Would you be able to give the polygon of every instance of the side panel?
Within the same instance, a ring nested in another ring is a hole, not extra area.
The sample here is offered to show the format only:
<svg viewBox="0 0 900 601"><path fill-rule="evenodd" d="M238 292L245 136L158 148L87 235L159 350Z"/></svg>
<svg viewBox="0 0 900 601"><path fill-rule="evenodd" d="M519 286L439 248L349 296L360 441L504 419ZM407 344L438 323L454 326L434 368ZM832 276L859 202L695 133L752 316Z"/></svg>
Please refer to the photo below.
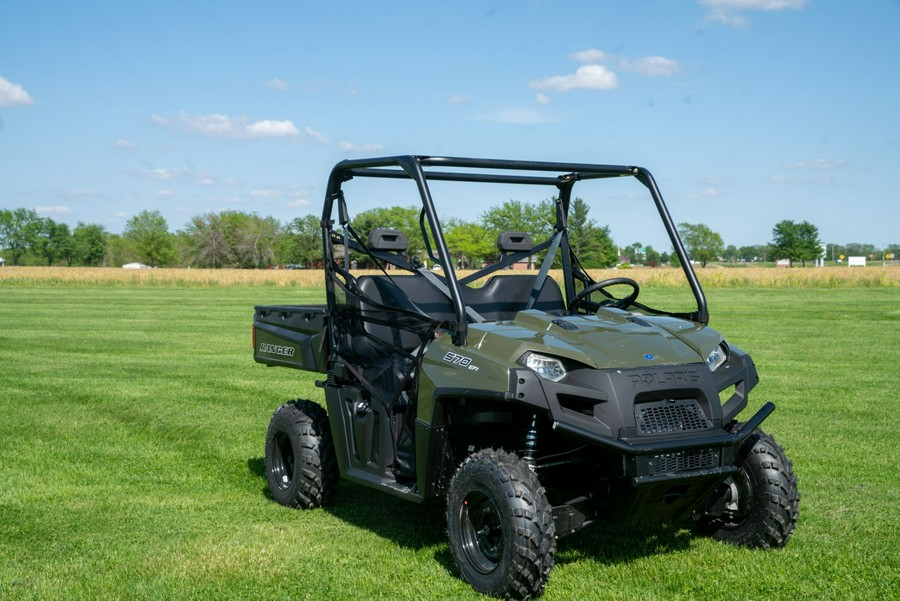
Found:
<svg viewBox="0 0 900 601"><path fill-rule="evenodd" d="M366 486L374 488L417 503L424 498L410 481L398 482L394 468L394 447L391 439L392 433L391 416L381 408L369 404L366 393L359 387L347 385L328 385L324 386L327 408L339 467L342 477Z"/></svg>
<svg viewBox="0 0 900 601"><path fill-rule="evenodd" d="M326 327L327 313L324 305L310 305L306 306L259 306L255 308L253 331L254 361L268 365L289 367L311 371L323 372L324 368L324 332Z"/></svg>

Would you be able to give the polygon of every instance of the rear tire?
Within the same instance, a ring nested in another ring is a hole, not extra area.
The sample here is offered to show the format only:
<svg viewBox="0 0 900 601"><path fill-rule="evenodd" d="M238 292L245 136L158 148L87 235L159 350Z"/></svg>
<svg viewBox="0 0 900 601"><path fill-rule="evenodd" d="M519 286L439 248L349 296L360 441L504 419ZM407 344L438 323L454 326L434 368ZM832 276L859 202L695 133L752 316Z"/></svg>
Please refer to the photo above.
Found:
<svg viewBox="0 0 900 601"><path fill-rule="evenodd" d="M485 449L468 456L450 482L447 500L447 519L450 548L462 578L482 593L503 598L524 599L540 595L545 588L553 563L555 548L555 528L549 503L535 473L517 456L501 450Z"/></svg>
<svg viewBox="0 0 900 601"><path fill-rule="evenodd" d="M270 420L265 443L265 465L268 487L273 499L279 503L288 507L310 509L320 507L332 501L337 487L338 471L327 413L320 405L308 400L296 400L284 404L277 409Z"/></svg>
<svg viewBox="0 0 900 601"><path fill-rule="evenodd" d="M741 470L723 483L712 502L710 511L695 516L699 532L721 541L750 548L781 548L785 546L794 530L799 516L799 495L796 476L793 471L791 462L773 438L761 430L756 430L740 449L735 465Z"/></svg>

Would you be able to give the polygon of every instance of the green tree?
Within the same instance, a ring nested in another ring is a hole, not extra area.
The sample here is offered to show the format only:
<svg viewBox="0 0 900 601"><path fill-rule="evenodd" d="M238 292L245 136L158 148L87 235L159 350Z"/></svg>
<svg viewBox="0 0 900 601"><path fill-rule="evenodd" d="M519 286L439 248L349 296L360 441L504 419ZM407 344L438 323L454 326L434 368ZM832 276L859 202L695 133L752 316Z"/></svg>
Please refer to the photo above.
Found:
<svg viewBox="0 0 900 601"><path fill-rule="evenodd" d="M96 224L87 224L80 222L76 226L73 232L73 251L76 262L82 265L91 266L97 266L102 265L107 251L107 235L102 225Z"/></svg>
<svg viewBox="0 0 900 601"><path fill-rule="evenodd" d="M45 259L48 265L52 266L57 259L65 260L70 266L74 259L74 248L72 236L68 225L64 223L57 223L49 218L39 218L34 243L34 252Z"/></svg>
<svg viewBox="0 0 900 601"><path fill-rule="evenodd" d="M41 226L41 220L35 211L22 208L11 210L5 210L0 216L0 247L4 248L13 265L19 265L28 254L33 251Z"/></svg>
<svg viewBox="0 0 900 601"><path fill-rule="evenodd" d="M668 257L668 263L673 267L677 268L681 268L682 266L680 259L677 253L673 251Z"/></svg>
<svg viewBox="0 0 900 601"><path fill-rule="evenodd" d="M818 238L818 231L816 227L808 222L804 221L799 224L789 220L784 220L777 223L773 229L773 239L771 246L775 259L788 259L792 262L798 260L805 266L806 261L811 261L820 258L822 254L821 243Z"/></svg>
<svg viewBox="0 0 900 601"><path fill-rule="evenodd" d="M720 235L703 224L696 224L682 223L677 226L679 234L686 248L688 256L694 261L699 261L703 268L710 262L716 260L724 253L724 244Z"/></svg>
<svg viewBox="0 0 900 601"><path fill-rule="evenodd" d="M507 231L519 231L529 233L534 241L538 242L548 238L552 235L555 222L554 218L555 214L554 201L546 199L536 204L528 204L513 200L509 200L498 206L493 206L482 214L480 220L482 225L494 239L501 233Z"/></svg>
<svg viewBox="0 0 900 601"><path fill-rule="evenodd" d="M171 264L177 262L173 235L169 232L167 222L159 211L149 211L145 210L128 220L123 233L123 238L129 242L140 260L151 266Z"/></svg>
<svg viewBox="0 0 900 601"><path fill-rule="evenodd" d="M546 199L534 204L529 204L514 200L509 200L498 206L491 207L481 215L480 221L486 232L489 239L495 242L501 233L510 231L523 232L530 234L534 243L538 243L548 238L553 234L555 222L555 201ZM545 253L541 253L533 258L539 262Z"/></svg>
<svg viewBox="0 0 900 601"><path fill-rule="evenodd" d="M365 241L372 230L378 228L396 229L401 231L406 235L408 242L407 255L411 257L420 257L425 250L419 223L419 216L420 210L414 207L406 207L395 206L370 209L359 213L350 221L355 232ZM354 255L352 259L368 264L368 257Z"/></svg>
<svg viewBox="0 0 900 601"><path fill-rule="evenodd" d="M12 224L12 211L7 209L0 209L0 252L7 248L7 241L11 232Z"/></svg>
<svg viewBox="0 0 900 601"><path fill-rule="evenodd" d="M747 262L751 262L761 258L758 252L758 246L751 246L742 246L737 249L736 258L741 261Z"/></svg>
<svg viewBox="0 0 900 601"><path fill-rule="evenodd" d="M738 248L734 245L728 245L724 250L722 256L723 260L729 262L733 262L737 261L738 257Z"/></svg>
<svg viewBox="0 0 900 601"><path fill-rule="evenodd" d="M644 250L644 258L645 264L651 267L658 267L662 262L662 255L657 251L650 245L647 245Z"/></svg>
<svg viewBox="0 0 900 601"><path fill-rule="evenodd" d="M270 265L275 261L277 248L282 234L281 224L272 217L261 217L257 214L238 211L224 211L219 213L209 213L193 217L179 233L179 240L185 257L189 263L200 267L223 268L262 268Z"/></svg>
<svg viewBox="0 0 900 601"><path fill-rule="evenodd" d="M307 267L312 267L322 260L323 256L322 235L322 228L320 218L314 215L308 215L303 217L296 218L285 228L279 248L279 255L285 263L301 264Z"/></svg>
<svg viewBox="0 0 900 601"><path fill-rule="evenodd" d="M235 267L235 257L227 238L226 214L209 213L192 217L183 231L188 261L200 267L222 268L223 267Z"/></svg>
<svg viewBox="0 0 900 601"><path fill-rule="evenodd" d="M849 243L844 246L842 254L846 256L866 256L879 254L873 244L859 243Z"/></svg>
<svg viewBox="0 0 900 601"><path fill-rule="evenodd" d="M103 265L114 266L118 266L137 261L139 258L132 243L121 235L111 233L107 235L107 245L106 254L103 261Z"/></svg>
<svg viewBox="0 0 900 601"><path fill-rule="evenodd" d="M492 262L497 260L498 252L495 241L481 224L469 222L459 219L451 219L443 224L445 240L457 266L462 269L471 269L480 267L480 261Z"/></svg>
<svg viewBox="0 0 900 601"><path fill-rule="evenodd" d="M589 206L583 199L576 197L572 202L568 218L568 225L570 245L581 263L585 268L605 268L615 266L618 261L618 250L611 238L608 226L599 227L594 220L589 218Z"/></svg>
<svg viewBox="0 0 900 601"><path fill-rule="evenodd" d="M639 242L635 242L628 246L624 247L625 254L628 258L628 262L633 265L642 264L644 261L644 248L643 244Z"/></svg>
<svg viewBox="0 0 900 601"><path fill-rule="evenodd" d="M261 217L257 215L240 212L229 211L222 214L225 221L226 240L234 255L237 267L246 268L262 268L271 265L275 258L275 247L281 234L281 225L277 220L271 217Z"/></svg>

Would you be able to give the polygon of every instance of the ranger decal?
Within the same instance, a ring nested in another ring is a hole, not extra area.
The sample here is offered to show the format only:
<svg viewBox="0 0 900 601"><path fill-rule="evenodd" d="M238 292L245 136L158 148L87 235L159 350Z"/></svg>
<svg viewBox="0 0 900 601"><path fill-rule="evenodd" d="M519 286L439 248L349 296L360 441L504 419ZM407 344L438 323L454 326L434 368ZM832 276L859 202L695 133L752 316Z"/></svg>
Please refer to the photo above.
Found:
<svg viewBox="0 0 900 601"><path fill-rule="evenodd" d="M261 353L279 355L287 357L294 357L296 349L292 347L267 343L260 343L258 351Z"/></svg>

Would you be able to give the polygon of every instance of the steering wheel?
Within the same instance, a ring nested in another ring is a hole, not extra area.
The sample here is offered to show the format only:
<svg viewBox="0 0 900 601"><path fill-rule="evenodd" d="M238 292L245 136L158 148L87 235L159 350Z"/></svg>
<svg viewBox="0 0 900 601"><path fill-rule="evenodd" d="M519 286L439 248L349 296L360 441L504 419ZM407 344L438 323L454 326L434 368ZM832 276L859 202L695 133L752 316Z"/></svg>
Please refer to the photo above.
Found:
<svg viewBox="0 0 900 601"><path fill-rule="evenodd" d="M607 300L601 301L600 306L605 307L612 307L623 309L633 304L639 294L640 289L638 283L634 280L629 278L622 277L603 280L589 285L577 293L567 305L567 312L572 313L587 298L593 293L608 287L616 285L628 285L634 290L626 297L622 299L616 299L606 293L609 297Z"/></svg>

